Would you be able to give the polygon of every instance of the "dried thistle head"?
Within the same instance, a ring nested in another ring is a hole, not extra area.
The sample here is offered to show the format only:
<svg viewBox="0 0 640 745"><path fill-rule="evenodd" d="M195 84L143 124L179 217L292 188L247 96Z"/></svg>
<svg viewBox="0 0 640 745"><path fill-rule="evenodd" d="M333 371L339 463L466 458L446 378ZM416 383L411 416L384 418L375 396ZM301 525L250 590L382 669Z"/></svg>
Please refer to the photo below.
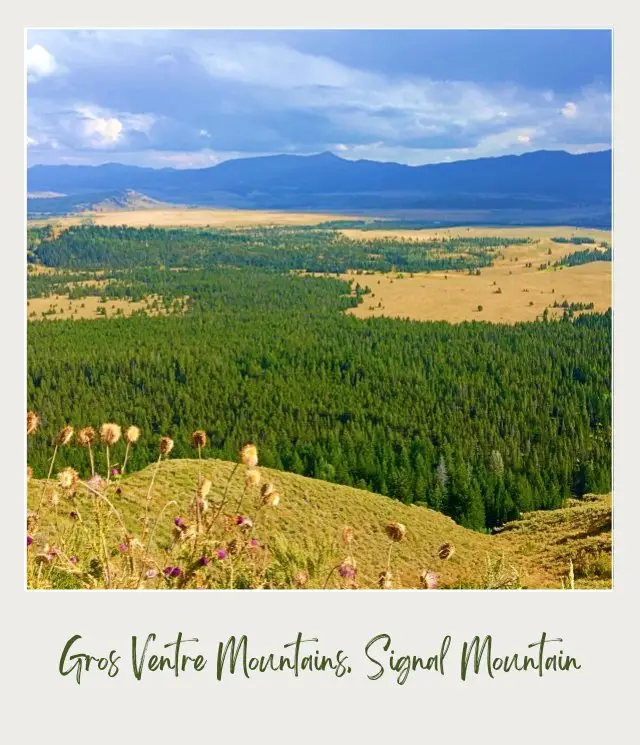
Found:
<svg viewBox="0 0 640 745"><path fill-rule="evenodd" d="M406 526L403 524L395 521L391 521L386 525L385 531L390 540L396 542L400 542L405 538L406 532Z"/></svg>
<svg viewBox="0 0 640 745"><path fill-rule="evenodd" d="M27 531L30 535L36 533L39 525L39 517L38 513L30 510L27 514Z"/></svg>
<svg viewBox="0 0 640 745"><path fill-rule="evenodd" d="M78 481L78 473L72 467L67 467L58 473L58 483L60 487L66 490L72 489Z"/></svg>
<svg viewBox="0 0 640 745"><path fill-rule="evenodd" d="M275 486L271 483L265 483L262 487L260 492L262 497L266 497L267 496L274 491L275 491Z"/></svg>
<svg viewBox="0 0 640 745"><path fill-rule="evenodd" d="M92 427L88 426L80 429L76 436L77 443L82 447L90 447L94 443L96 436L95 430Z"/></svg>
<svg viewBox="0 0 640 745"><path fill-rule="evenodd" d="M255 487L259 486L261 478L261 472L256 468L249 468L246 473L245 485L248 487Z"/></svg>
<svg viewBox="0 0 640 745"><path fill-rule="evenodd" d="M40 422L40 418L37 413L28 410L27 415L27 435L31 435L36 432Z"/></svg>
<svg viewBox="0 0 640 745"><path fill-rule="evenodd" d="M209 493L212 485L212 482L208 479L203 477L198 481L197 492L197 496L199 500L205 500Z"/></svg>
<svg viewBox="0 0 640 745"><path fill-rule="evenodd" d="M201 498L197 500L197 505L200 512L202 514L206 513L209 509L209 504L207 500Z"/></svg>
<svg viewBox="0 0 640 745"><path fill-rule="evenodd" d="M262 501L263 506L271 507L275 507L279 504L281 496L279 492L275 490L273 490L263 496Z"/></svg>
<svg viewBox="0 0 640 745"><path fill-rule="evenodd" d="M60 496L56 489L52 489L47 492L46 499L46 503L50 506L55 508L59 505L60 501Z"/></svg>
<svg viewBox="0 0 640 745"><path fill-rule="evenodd" d="M118 424L112 423L104 423L101 427L100 432L100 436L103 443L108 446L114 445L121 439L121 428Z"/></svg>
<svg viewBox="0 0 640 745"><path fill-rule="evenodd" d="M382 589L393 589L393 576L391 570L385 570L380 573L378 580L378 586Z"/></svg>
<svg viewBox="0 0 640 745"><path fill-rule="evenodd" d="M258 462L258 454L257 447L252 444L246 444L240 451L240 459L242 463L246 466L250 468L257 466Z"/></svg>
<svg viewBox="0 0 640 745"><path fill-rule="evenodd" d="M353 542L355 536L354 531L350 526L343 527L342 536L342 543L347 546Z"/></svg>
<svg viewBox="0 0 640 745"><path fill-rule="evenodd" d="M299 570L294 574L293 578L293 582L294 586L298 589L304 588L307 584L309 580L308 573L304 570Z"/></svg>
<svg viewBox="0 0 640 745"><path fill-rule="evenodd" d="M201 430L197 430L192 433L190 443L191 441L191 446L195 449L200 449L205 447L207 443L207 436L205 431Z"/></svg>
<svg viewBox="0 0 640 745"><path fill-rule="evenodd" d="M124 438L127 444L135 444L138 440L141 433L139 428L134 425L130 425L125 432Z"/></svg>
<svg viewBox="0 0 640 745"><path fill-rule="evenodd" d="M435 572L428 570L424 570L420 577L421 584L424 589L437 589L438 585L438 576Z"/></svg>
<svg viewBox="0 0 640 745"><path fill-rule="evenodd" d="M74 431L73 426L66 426L59 431L56 440L56 444L59 446L63 446L69 443L73 435Z"/></svg>
<svg viewBox="0 0 640 745"><path fill-rule="evenodd" d="M444 560L448 560L454 555L455 551L455 547L452 543L446 542L439 547L438 555L440 559Z"/></svg>
<svg viewBox="0 0 640 745"><path fill-rule="evenodd" d="M170 453L174 446L174 441L166 435L160 438L159 446L159 450L161 455L166 456Z"/></svg>

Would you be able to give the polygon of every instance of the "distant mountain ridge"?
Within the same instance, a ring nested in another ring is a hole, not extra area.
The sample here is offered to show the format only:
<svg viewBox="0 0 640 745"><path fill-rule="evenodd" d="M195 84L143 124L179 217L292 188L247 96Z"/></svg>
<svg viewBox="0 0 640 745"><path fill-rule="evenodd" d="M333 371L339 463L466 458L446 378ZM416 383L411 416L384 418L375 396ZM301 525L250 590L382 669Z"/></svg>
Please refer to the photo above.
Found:
<svg viewBox="0 0 640 745"><path fill-rule="evenodd" d="M523 154L418 166L366 160L349 161L330 153L309 156L281 155L246 158L225 161L213 167L198 169L157 169L117 164L94 166L34 166L28 169L28 192L63 192L67 198L130 191L142 193L150 199L168 203L242 208L326 210L349 212L366 210L389 214L400 211L465 210L504 212L546 213L563 211L610 222L612 151L606 151L574 155L561 151L539 151ZM52 206L55 198L46 200Z"/></svg>

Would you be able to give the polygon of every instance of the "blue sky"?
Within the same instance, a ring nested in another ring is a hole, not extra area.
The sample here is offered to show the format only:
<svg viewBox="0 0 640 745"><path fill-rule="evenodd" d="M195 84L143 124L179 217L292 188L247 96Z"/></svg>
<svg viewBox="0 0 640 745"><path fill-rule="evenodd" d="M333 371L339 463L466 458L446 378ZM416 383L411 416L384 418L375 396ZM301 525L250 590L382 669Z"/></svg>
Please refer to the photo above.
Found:
<svg viewBox="0 0 640 745"><path fill-rule="evenodd" d="M27 151L29 164L93 164L116 162L157 167L205 167L229 158L278 153L310 154L329 150L344 158L386 160L418 164L554 149L581 152L605 149L611 145L611 37L609 31L452 31L232 31L108 30L80 31L30 30L27 40Z"/></svg>

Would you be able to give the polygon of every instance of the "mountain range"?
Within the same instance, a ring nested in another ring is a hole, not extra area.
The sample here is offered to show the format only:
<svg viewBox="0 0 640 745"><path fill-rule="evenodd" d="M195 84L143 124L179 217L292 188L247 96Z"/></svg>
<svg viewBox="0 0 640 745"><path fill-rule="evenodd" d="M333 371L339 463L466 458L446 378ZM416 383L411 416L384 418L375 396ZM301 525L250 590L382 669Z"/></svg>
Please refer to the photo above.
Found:
<svg viewBox="0 0 640 745"><path fill-rule="evenodd" d="M417 166L366 160L350 161L329 153L309 156L279 155L228 160L210 168L184 169L138 167L112 163L98 166L36 165L27 170L28 193L57 193L65 196L29 198L29 214L72 212L76 203L85 209L88 203L110 199L117 202L123 193L134 191L169 204L287 210L310 210L352 213L357 212L390 216L402 214L441 216L454 213L496 222L563 222L608 227L611 221L611 197L612 151L574 155L561 151L539 151L523 154Z"/></svg>

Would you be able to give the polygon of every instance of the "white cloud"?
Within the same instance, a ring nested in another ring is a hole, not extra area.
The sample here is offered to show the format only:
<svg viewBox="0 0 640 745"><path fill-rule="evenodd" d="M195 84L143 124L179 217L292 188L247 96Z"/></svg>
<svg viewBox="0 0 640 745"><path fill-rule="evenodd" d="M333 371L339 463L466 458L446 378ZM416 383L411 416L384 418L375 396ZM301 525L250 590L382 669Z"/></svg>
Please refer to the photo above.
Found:
<svg viewBox="0 0 640 745"><path fill-rule="evenodd" d="M80 131L82 136L91 144L98 147L107 147L115 145L123 134L123 124L118 118L111 116L101 116L95 111L88 107L81 107L76 111L81 120Z"/></svg>
<svg viewBox="0 0 640 745"><path fill-rule="evenodd" d="M34 138L28 135L27 136L26 140L27 142L27 146L33 146L38 144L38 141Z"/></svg>
<svg viewBox="0 0 640 745"><path fill-rule="evenodd" d="M47 49L37 43L26 50L25 57L28 82L36 82L42 78L49 76L55 73L58 68L56 61L53 55L49 53Z"/></svg>
<svg viewBox="0 0 640 745"><path fill-rule="evenodd" d="M574 102L568 101L565 105L561 110L562 115L566 118L572 118L576 117L577 113L577 107Z"/></svg>
<svg viewBox="0 0 640 745"><path fill-rule="evenodd" d="M521 143L530 143L531 141L531 136L527 134L519 134L517 137L517 141Z"/></svg>

